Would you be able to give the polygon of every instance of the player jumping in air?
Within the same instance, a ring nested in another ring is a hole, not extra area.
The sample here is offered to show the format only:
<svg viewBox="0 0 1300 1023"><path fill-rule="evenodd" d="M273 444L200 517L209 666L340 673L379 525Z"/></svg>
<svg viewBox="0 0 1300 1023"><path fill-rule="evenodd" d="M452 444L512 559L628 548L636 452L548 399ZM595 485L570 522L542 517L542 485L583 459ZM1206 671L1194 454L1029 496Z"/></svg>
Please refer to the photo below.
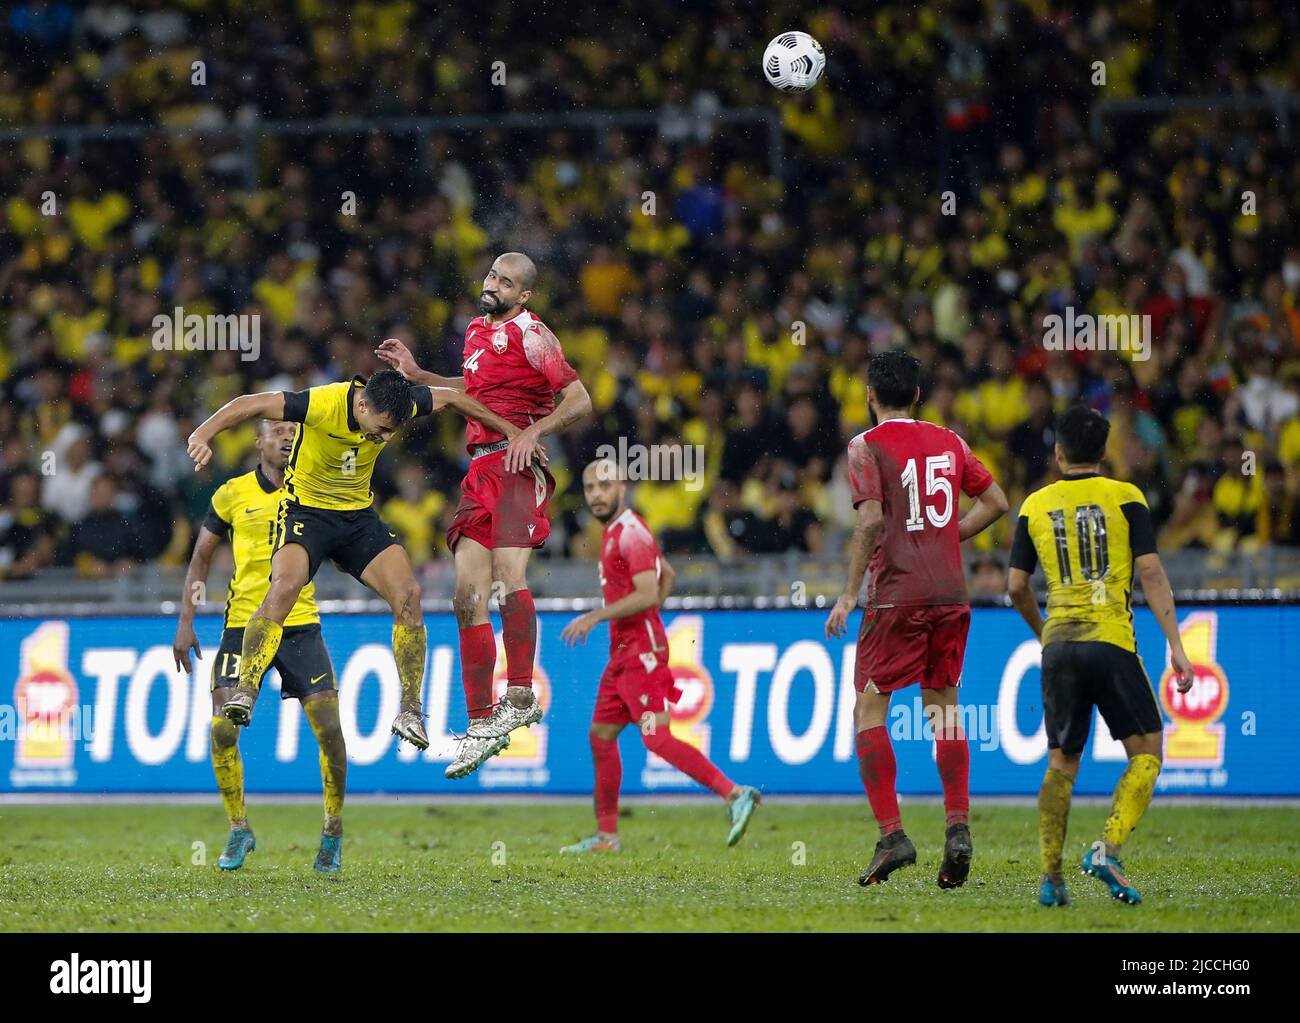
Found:
<svg viewBox="0 0 1300 1023"><path fill-rule="evenodd" d="M256 843L245 810L242 760L238 744L238 728L221 713L238 681L244 628L268 589L279 504L284 496L283 477L298 431L293 423L260 420L255 444L261 460L253 471L227 481L214 493L207 516L201 525L185 580L173 650L177 669L191 672L190 652L203 656L192 624L215 552L228 536L233 550L234 572L227 598L221 640L212 671L211 759L221 797L230 822L229 838L217 865L224 870L238 870ZM341 868L342 817L347 765L343 734L340 727L335 675L323 638L311 583L300 592L284 623L284 639L273 662L281 677L281 699L298 698L319 745L325 812L324 826L314 869L322 873L337 873Z"/></svg>
<svg viewBox="0 0 1300 1023"><path fill-rule="evenodd" d="M445 377L420 370L406 346L396 339L385 340L376 354L412 382L462 390L518 428L513 438L492 422L470 422L466 433L471 462L448 537L457 570L453 604L458 623L463 686L470 720L468 734L445 773L448 778L464 778L509 744L509 732L539 722L543 713L532 689L537 627L535 606L527 585L526 570L532 549L541 547L551 530L546 510L556 483L544 464L541 437L565 430L591 411L591 398L566 359L554 334L526 308L537 274L532 260L520 252L499 255L484 279L480 303L484 315L471 321L465 334L462 377ZM496 644L487 601L495 583L500 584L500 607L507 676L504 700L492 702Z"/></svg>
<svg viewBox="0 0 1300 1023"><path fill-rule="evenodd" d="M1063 478L1031 494L1021 506L1013 543L1008 580L1009 598L1043 644L1041 682L1050 757L1038 799L1042 906L1065 906L1069 898L1062 872L1062 854L1073 785L1096 706L1113 737L1122 743L1129 761L1114 790L1112 810L1099 840L1083 855L1081 870L1105 883L1114 898L1131 905L1142 901L1119 861L1120 849L1148 808L1162 763L1163 719L1136 647L1130 600L1135 565L1146 597L1168 642L1170 662L1180 693L1190 690L1193 670L1182 645L1172 591L1158 554L1147 501L1138 487L1100 475L1110 425L1101 414L1080 404L1064 412L1057 425L1055 455ZM1040 562L1047 581L1047 621L1043 619L1028 580Z"/></svg>
<svg viewBox="0 0 1300 1023"><path fill-rule="evenodd" d="M853 438L848 447L849 477L857 518L850 546L848 581L826 623L827 638L844 636L847 618L856 605L866 569L871 568L869 595L857 643L855 725L860 772L881 836L871 860L858 881L864 886L884 882L894 870L916 863L916 851L902 827L896 789L897 766L886 724L891 693L920 682L924 710L934 729L936 757L947 820L943 860L937 877L940 888L957 888L967 880L973 851L969 829L969 751L957 705L970 611L959 543L978 534L1008 510L1003 492L960 436L945 428L910 418L910 410L919 399L920 364L910 355L896 349L873 356L868 371L868 401L876 426ZM965 515L958 518L958 490L975 500Z"/></svg>
<svg viewBox="0 0 1300 1023"><path fill-rule="evenodd" d="M286 469L268 591L244 628L237 686L221 710L235 725L248 725L264 673L277 656L288 615L326 557L383 597L394 612L392 639L402 698L392 732L422 750L429 746L421 706L426 640L419 590L407 552L374 510L370 485L375 461L392 435L413 415L427 415L447 405L505 432L516 428L461 391L415 387L390 368L369 377L315 387L304 391L249 394L233 399L197 428L189 439L188 451L199 470L211 459L211 442L218 433L254 417L302 423Z"/></svg>
<svg viewBox="0 0 1300 1023"><path fill-rule="evenodd" d="M726 844L735 845L742 837L761 796L754 787L735 785L700 751L671 735L668 703L675 686L668 664L668 643L659 608L672 589L676 574L664 559L648 526L626 503L627 487L612 459L593 461L583 472L584 496L593 515L605 525L599 565L604 606L572 620L561 633L567 646L586 641L588 635L600 622L610 622L610 660L599 684L589 735L595 769L594 803L598 833L560 851L564 853L618 852L621 848L617 831L618 801L622 772L617 738L628 723L638 723L645 748L726 800L730 827Z"/></svg>

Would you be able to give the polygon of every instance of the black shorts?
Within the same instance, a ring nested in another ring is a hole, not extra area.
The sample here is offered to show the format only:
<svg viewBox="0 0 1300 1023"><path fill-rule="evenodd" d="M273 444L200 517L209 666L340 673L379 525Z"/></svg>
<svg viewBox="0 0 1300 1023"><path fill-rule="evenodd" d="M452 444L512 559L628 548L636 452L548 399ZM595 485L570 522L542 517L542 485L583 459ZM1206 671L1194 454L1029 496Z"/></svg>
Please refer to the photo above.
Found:
<svg viewBox="0 0 1300 1023"><path fill-rule="evenodd" d="M278 671L281 679L281 699L300 698L319 692L335 690L338 686L319 623L284 628L280 645L271 666ZM238 686L239 672L244 627L224 629L213 669L211 688Z"/></svg>
<svg viewBox="0 0 1300 1023"><path fill-rule="evenodd" d="M1097 641L1063 641L1046 644L1042 654L1042 681L1044 714L1049 745L1073 756L1083 752L1090 730L1093 707L1097 708L1114 738L1120 740L1134 735L1156 733L1163 731L1163 719L1143 663L1137 654L1110 643Z"/></svg>
<svg viewBox="0 0 1300 1023"><path fill-rule="evenodd" d="M309 557L309 581L313 578L326 558L333 560L340 569L359 580L366 567L385 549L399 543L396 534L381 519L373 507L343 511L306 506L286 498L282 501L275 547L277 551L288 543L297 543L304 547Z"/></svg>

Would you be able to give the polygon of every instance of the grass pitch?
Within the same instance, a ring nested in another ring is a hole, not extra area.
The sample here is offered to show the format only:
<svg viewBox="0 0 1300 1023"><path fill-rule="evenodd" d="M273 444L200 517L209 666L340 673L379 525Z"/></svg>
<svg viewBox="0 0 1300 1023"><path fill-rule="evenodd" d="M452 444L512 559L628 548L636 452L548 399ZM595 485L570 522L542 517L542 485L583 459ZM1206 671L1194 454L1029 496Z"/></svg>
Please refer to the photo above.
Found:
<svg viewBox="0 0 1300 1023"><path fill-rule="evenodd" d="M1299 810L1286 807L1199 807L1156 802L1127 847L1126 864L1146 902L1131 908L1109 900L1100 883L1067 870L1074 906L1062 911L1037 907L1036 815L1032 806L977 805L972 817L975 857L969 885L946 893L935 886L943 833L943 809L934 805L906 805L905 822L920 854L917 866L897 873L884 885L864 890L855 883L875 840L863 806L853 803L772 802L759 809L742 844L728 851L723 811L718 804L639 804L626 808L620 827L625 851L619 856L560 857L555 850L594 830L589 809L582 804L512 803L467 804L361 803L347 809L343 875L323 878L311 870L320 827L316 806L249 801L258 847L238 873L216 869L227 826L214 796L214 805L0 805L0 931L379 931L913 931L1300 930L1295 864L1300 850ZM1067 848L1067 869L1100 830L1107 808L1075 806Z"/></svg>

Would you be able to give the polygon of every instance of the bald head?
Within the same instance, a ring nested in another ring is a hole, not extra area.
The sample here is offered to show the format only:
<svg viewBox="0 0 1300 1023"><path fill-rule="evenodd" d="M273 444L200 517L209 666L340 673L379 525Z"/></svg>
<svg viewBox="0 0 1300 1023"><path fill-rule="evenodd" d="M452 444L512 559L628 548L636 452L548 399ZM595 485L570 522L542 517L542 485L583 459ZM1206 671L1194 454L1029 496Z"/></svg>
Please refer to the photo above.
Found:
<svg viewBox="0 0 1300 1023"><path fill-rule="evenodd" d="M499 272L511 278L524 290L532 290L536 282L537 270L536 266L532 259L522 252L507 252L498 257L497 264Z"/></svg>
<svg viewBox="0 0 1300 1023"><path fill-rule="evenodd" d="M519 252L508 252L497 257L484 280L479 307L491 318L499 322L517 315L524 307L531 296L537 273L535 263L526 255Z"/></svg>

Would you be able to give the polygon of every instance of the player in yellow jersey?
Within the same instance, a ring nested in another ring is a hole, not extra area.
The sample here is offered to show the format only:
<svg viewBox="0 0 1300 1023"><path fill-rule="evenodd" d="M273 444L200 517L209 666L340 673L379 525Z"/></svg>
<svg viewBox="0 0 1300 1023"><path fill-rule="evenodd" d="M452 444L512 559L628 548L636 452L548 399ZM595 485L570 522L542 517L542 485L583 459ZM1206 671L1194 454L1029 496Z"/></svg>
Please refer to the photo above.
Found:
<svg viewBox="0 0 1300 1023"><path fill-rule="evenodd" d="M393 647L402 693L393 733L424 750L428 745L421 704L426 643L419 588L407 552L374 509L371 482L374 465L384 446L407 419L448 406L512 437L519 429L460 390L411 384L393 369L382 370L370 376L298 391L242 395L229 402L196 429L189 439L188 452L199 470L211 459L211 443L216 434L255 417L301 423L287 466L268 591L244 628L238 685L221 710L235 725L248 725L263 675L278 653L287 618L304 587L310 583L325 557L378 593L393 609Z"/></svg>
<svg viewBox="0 0 1300 1023"><path fill-rule="evenodd" d="M1055 455L1063 478L1031 494L1022 504L1013 544L1008 582L1010 600L1043 643L1041 682L1050 761L1038 800L1041 868L1040 904L1049 906L1069 904L1061 866L1071 794L1096 706L1114 738L1122 742L1129 762L1114 791L1112 810L1099 840L1084 854L1080 869L1106 883L1112 897L1132 905L1142 901L1119 860L1122 845L1148 808L1162 761L1163 719L1136 645L1130 602L1135 566L1148 602L1167 640L1179 691L1191 689L1192 669L1182 645L1173 596L1157 550L1147 501L1137 486L1102 476L1100 467L1110 427L1103 415L1079 404L1063 414L1057 425ZM1029 578L1040 563L1047 582L1047 619L1044 623Z"/></svg>
<svg viewBox="0 0 1300 1023"><path fill-rule="evenodd" d="M294 423L262 420L258 425L256 445L260 461L253 471L224 482L214 495L207 515L200 528L185 580L173 650L178 670L191 671L190 654L202 655L193 627L196 606L202 602L212 558L227 537L233 550L234 572L227 596L222 635L212 673L211 757L216 778L230 824L230 834L218 864L223 870L238 870L256 843L245 810L242 760L238 745L238 729L220 713L238 681L244 628L268 590L271 559L283 490L283 474L298 432ZM339 721L335 675L322 636L312 585L303 588L285 621L284 639L272 664L280 674L282 699L299 698L319 746L326 815L315 870L336 874L341 867L342 811L346 778L346 751Z"/></svg>

